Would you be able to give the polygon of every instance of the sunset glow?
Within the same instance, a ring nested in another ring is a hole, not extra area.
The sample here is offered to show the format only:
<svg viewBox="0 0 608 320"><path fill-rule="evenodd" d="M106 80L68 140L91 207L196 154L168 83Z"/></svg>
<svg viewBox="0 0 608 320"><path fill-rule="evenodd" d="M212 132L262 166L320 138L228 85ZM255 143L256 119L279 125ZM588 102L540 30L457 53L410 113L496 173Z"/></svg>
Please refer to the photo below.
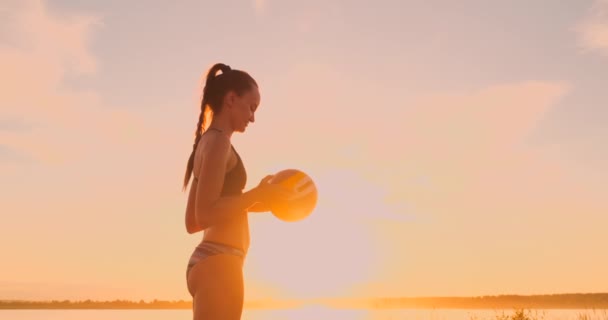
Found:
<svg viewBox="0 0 608 320"><path fill-rule="evenodd" d="M0 271L0 299L190 299L185 282L186 263L203 233L188 234L183 223L187 195L180 189L200 111L201 80L206 70L217 61L248 72L259 82L261 101L254 124L231 138L247 169L247 190L267 175L288 168L303 170L314 179L319 195L316 210L305 220L288 224L267 213L250 213L251 245L245 264L245 295L247 300L482 295L602 292L608 288L607 226L608 222L608 2L604 0L557 1L384 1L369 3L346 1L192 1L155 3L59 0L10 0L0 3L0 238L3 244ZM302 313L302 319L320 319L334 311L316 306Z"/></svg>

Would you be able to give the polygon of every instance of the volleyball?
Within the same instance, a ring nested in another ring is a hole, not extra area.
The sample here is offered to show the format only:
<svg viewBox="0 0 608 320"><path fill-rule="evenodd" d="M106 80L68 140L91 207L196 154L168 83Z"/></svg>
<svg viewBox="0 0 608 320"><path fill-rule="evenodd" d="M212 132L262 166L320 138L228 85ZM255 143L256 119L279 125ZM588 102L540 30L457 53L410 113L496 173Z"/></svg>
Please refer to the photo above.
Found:
<svg viewBox="0 0 608 320"><path fill-rule="evenodd" d="M294 191L294 195L285 201L272 205L270 209L272 214L279 219L288 222L293 222L301 220L307 217L312 213L316 206L318 197L317 188L312 178L301 170L293 169L288 169L277 172L269 181L269 183L280 184Z"/></svg>

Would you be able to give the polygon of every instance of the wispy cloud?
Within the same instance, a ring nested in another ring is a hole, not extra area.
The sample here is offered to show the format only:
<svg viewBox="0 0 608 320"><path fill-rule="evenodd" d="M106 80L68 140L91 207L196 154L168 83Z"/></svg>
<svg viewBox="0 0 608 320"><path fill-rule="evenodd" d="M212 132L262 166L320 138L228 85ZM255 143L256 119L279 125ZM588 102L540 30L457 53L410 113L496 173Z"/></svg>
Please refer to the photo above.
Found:
<svg viewBox="0 0 608 320"><path fill-rule="evenodd" d="M384 127L371 135L365 149L383 166L367 173L392 189L393 197L399 199L407 198L424 213L429 213L435 217L448 218L456 211L461 215L475 215L486 210L499 211L516 203L524 205L518 209L526 210L524 201L509 202L508 198L524 199L532 186L541 187L552 180L553 188L547 190L548 198L553 193L560 193L559 172L553 159L546 157L539 151L529 146L526 142L543 121L545 115L569 90L569 85L562 83L538 82L519 83L491 86L470 92L452 93L438 93L412 100L411 107L391 116ZM381 139L389 142L388 147L373 142ZM424 183L417 182L421 176ZM491 185L493 192L486 190Z"/></svg>
<svg viewBox="0 0 608 320"><path fill-rule="evenodd" d="M109 108L101 104L98 93L90 89L73 89L65 84L65 77L72 75L94 75L97 71L97 61L88 46L95 28L102 26L101 18L94 15L73 13L58 15L54 14L47 9L44 1L29 1L9 2L2 7L0 28L12 32L0 35L0 84L4 90L0 99L0 123L4 123L4 127L16 128L21 125L13 121L20 118L19 123L36 123L26 131L20 130L4 137L1 142L30 155L39 161L54 162L74 157L102 141L112 141L120 143L133 137L143 126L133 116L118 108Z"/></svg>
<svg viewBox="0 0 608 320"><path fill-rule="evenodd" d="M587 15L576 27L579 37L579 45L583 50L601 53L601 54L608 55L608 0L596 0L591 7Z"/></svg>
<svg viewBox="0 0 608 320"><path fill-rule="evenodd" d="M13 148L12 147L0 144L0 163L13 162L22 162L27 160L27 156L20 152L20 151Z"/></svg>
<svg viewBox="0 0 608 320"><path fill-rule="evenodd" d="M0 132L22 132L30 130L35 127L35 124L16 118L0 118Z"/></svg>
<svg viewBox="0 0 608 320"><path fill-rule="evenodd" d="M385 281L397 278L400 284L419 294L430 294L441 290L441 284L456 278L478 277L456 260L480 261L489 270L499 270L512 263L495 253L471 253L468 249L483 239L486 245L520 250L522 259L540 264L533 248L513 244L510 235L514 231L523 242L563 243L564 248L570 240L562 239L563 228L547 230L546 212L551 212L555 219L575 219L568 214L572 209L599 203L600 198L593 198L576 185L585 184L551 153L541 148L527 144L528 138L540 127L545 115L570 91L569 84L557 82L523 82L482 88L471 92L449 93L437 93L418 99L399 116L392 117L380 132L389 147L369 143L368 154L375 155L377 166L369 175L381 176L385 184L391 186L396 198L406 198L424 214L429 216L425 221L434 223L410 223L396 227L394 222L382 222L377 237L387 250L387 254L380 257L384 267L376 277ZM506 292L519 290L511 277L496 281ZM432 188L422 187L413 183L408 177L425 176ZM543 240L538 240L538 230L543 230ZM379 140L380 136L372 135L370 141ZM393 139L390 129L398 128ZM424 243L424 251L419 250L418 243ZM449 263L451 271L441 270ZM599 206L589 212L600 213ZM418 257L419 261L409 260L413 256ZM403 255L390 254L399 250Z"/></svg>
<svg viewBox="0 0 608 320"><path fill-rule="evenodd" d="M536 230L545 228L546 221L539 213L552 212L559 216L564 210L592 200L576 189L573 176L554 155L527 142L541 128L546 116L572 89L566 81L528 81L482 86L469 91L433 92L397 99L391 96L385 101L381 89L367 99L364 92L349 100L349 88L374 88L373 79L350 80L329 66L324 68L307 65L292 81L312 94L302 98L312 109L299 115L301 122L291 121L287 113L284 119L292 127L290 135L298 145L314 145L314 152L324 156L313 161L330 163L353 172L340 176L335 170L325 182L323 173L315 173L325 197L335 199L335 203L320 201L318 213L350 221L367 217L366 228L355 233L361 235L374 233L378 265L373 278L384 283L400 282L377 290L378 294L389 287L414 293L430 294L441 291L442 284L453 280L455 273L464 278L473 276L459 260L485 259L497 262L488 269L499 270L509 262L492 255L471 254L468 250L482 237L489 245L508 246L509 233L516 229L520 238L532 241L537 237ZM559 230L544 232L547 241L560 242ZM335 119L348 123L335 130L335 122L321 121L319 117ZM521 255L534 260L534 250L522 248ZM371 112L362 122L351 114ZM296 155L288 161L301 164L304 155ZM509 278L500 284L509 290L514 282ZM455 271L450 274L440 269L449 263ZM329 92L346 92L338 99ZM315 80L308 83L298 82L298 78ZM525 227L517 223L526 218ZM410 261L412 255L421 261ZM323 138L324 144L314 142Z"/></svg>
<svg viewBox="0 0 608 320"><path fill-rule="evenodd" d="M454 201L453 211L467 203L459 200L458 193L467 192L472 197L501 172L505 172L504 178L514 177L509 170L521 170L535 177L537 185L543 185L553 174L541 175L533 173L550 169L552 159L544 157L526 143L559 100L571 91L569 84L564 82L538 81L526 81L486 86L471 91L435 92L396 98L376 87L373 78L349 78L329 66L307 64L293 72L285 82L309 93L299 98L303 105L310 106L307 112L295 115L281 108L267 112L279 114L283 122L274 125L273 130L284 130L291 139L277 142L277 149L268 151L268 163L274 158L285 159L282 167L292 163L312 168L320 165L349 169L373 186L374 190L384 189L380 197L396 209L417 215L438 214L447 208L438 204ZM298 147L287 156L279 150L288 143L300 145L314 145L314 152L325 155L320 158L306 157L312 150ZM344 179L334 179L333 190L353 190L353 184ZM276 105L289 104L290 97L297 94L296 89L277 86L279 91L284 91L285 98ZM352 88L367 88L366 92L352 95ZM340 130L336 131L336 123L325 119L341 119ZM501 185L518 193L516 186ZM368 113L370 117L358 117L354 115ZM299 79L314 79L314 81L303 81ZM441 201L436 201L438 197L446 197ZM470 203L481 204L477 199ZM261 127L256 130L270 130Z"/></svg>
<svg viewBox="0 0 608 320"><path fill-rule="evenodd" d="M488 246L513 248L511 233L516 232L522 241L535 241L539 230L546 230L546 211L559 216L582 203L597 203L599 199L591 199L578 187L581 183L554 154L528 142L541 129L546 117L571 90L569 81L542 80L483 85L471 90L438 91L398 96L377 86L373 77L348 77L333 66L309 63L293 70L284 83L308 94L298 96L306 111L293 115L282 108L266 111L280 114L281 124L275 124L272 129L287 132L285 142L299 146L286 155L280 141L265 157L285 159L283 166L296 164L313 173L319 183L321 198L316 217L309 219L349 221L341 230L346 238L356 233L359 239L373 233L376 258L379 266L372 278L391 285L374 291L379 294L389 287L403 293L428 294L441 291L445 284L456 278L478 277L465 268L471 260L486 259L493 262L487 270L500 270L510 263L492 252L485 254L471 253L469 248ZM276 85L285 97L274 105L287 105L297 90ZM555 229L543 232L546 242L560 243L562 230ZM523 257L535 261L534 249L517 247ZM511 277L500 282L506 290L517 289ZM453 267L453 274L442 270L446 264ZM308 158L313 163L303 162L309 154L322 155ZM366 88L354 95L352 88ZM316 170L319 163L328 171ZM370 114L366 117L358 117L354 114ZM482 238L487 244L478 244Z"/></svg>

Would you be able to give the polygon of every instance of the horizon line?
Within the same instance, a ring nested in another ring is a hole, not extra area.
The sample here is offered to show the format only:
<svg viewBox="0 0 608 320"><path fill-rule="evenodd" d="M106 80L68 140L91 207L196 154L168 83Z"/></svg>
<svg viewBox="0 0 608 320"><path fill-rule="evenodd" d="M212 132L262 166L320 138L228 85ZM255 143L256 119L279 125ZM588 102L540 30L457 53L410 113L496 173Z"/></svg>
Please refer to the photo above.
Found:
<svg viewBox="0 0 608 320"><path fill-rule="evenodd" d="M604 292L569 292L555 293L533 294L520 294L514 293L496 294L480 295L458 296L441 295L435 296L404 296L390 295L384 296L362 297L330 296L326 297L306 298L273 298L273 297L253 299L247 301L308 301L331 300L364 300L387 299L440 299L463 298L481 298L504 297L540 297L547 296L598 295L608 295L608 291ZM158 302L174 302L187 301L192 299L185 300L183 299L160 299L156 298L150 299L121 299L117 298L109 299L93 299L89 298L75 299L65 299L54 298L50 299L0 299L0 302L63 302L67 301L72 302L82 302L86 301L93 302L133 302L140 303L141 301Z"/></svg>

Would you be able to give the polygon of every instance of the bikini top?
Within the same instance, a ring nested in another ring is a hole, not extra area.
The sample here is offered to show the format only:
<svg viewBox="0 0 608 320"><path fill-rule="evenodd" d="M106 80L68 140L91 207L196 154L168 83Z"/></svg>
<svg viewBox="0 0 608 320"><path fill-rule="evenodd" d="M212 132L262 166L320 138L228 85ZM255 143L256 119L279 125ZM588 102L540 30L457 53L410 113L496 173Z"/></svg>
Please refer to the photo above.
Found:
<svg viewBox="0 0 608 320"><path fill-rule="evenodd" d="M237 195L241 194L246 184L247 178L247 174L242 160L240 156L232 144L231 148L235 153L237 157L237 161L236 165L225 173L223 186L221 192L221 196L226 196ZM213 128L209 128L209 130L216 130L221 132L221 130ZM198 180L198 177L194 177L194 180Z"/></svg>

